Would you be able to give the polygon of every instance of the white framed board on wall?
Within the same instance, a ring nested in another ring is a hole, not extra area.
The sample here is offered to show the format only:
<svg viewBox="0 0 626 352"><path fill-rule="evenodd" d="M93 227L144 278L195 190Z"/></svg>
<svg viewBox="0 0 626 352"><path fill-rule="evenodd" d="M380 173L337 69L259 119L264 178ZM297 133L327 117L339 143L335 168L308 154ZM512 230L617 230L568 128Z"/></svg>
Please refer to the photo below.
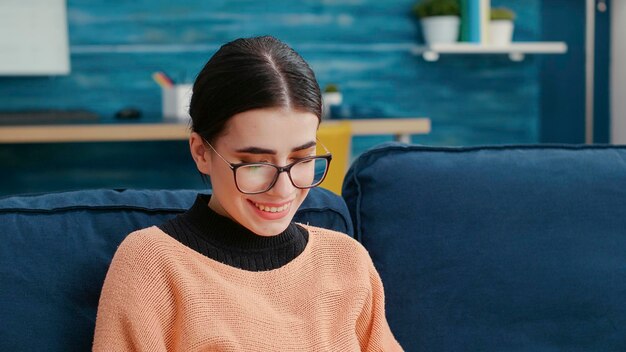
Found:
<svg viewBox="0 0 626 352"><path fill-rule="evenodd" d="M70 65L67 14L66 0L0 0L0 76L67 75L70 71Z"/></svg>

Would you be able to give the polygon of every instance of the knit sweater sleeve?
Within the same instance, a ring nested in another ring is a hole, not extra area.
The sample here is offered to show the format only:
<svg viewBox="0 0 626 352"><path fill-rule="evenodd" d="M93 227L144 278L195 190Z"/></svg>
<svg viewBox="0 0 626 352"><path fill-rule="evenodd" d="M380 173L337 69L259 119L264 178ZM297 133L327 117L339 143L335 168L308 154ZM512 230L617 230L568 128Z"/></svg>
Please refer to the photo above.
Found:
<svg viewBox="0 0 626 352"><path fill-rule="evenodd" d="M174 321L174 315L168 292L167 285L163 285L164 281L163 275L159 273L159 264L154 262L153 255L141 242L142 237L135 233L128 236L119 247L115 254L106 276L100 298L97 316L93 347L93 351L165 351L170 349L169 343L173 340L169 333Z"/></svg>
<svg viewBox="0 0 626 352"><path fill-rule="evenodd" d="M379 275L368 255L369 275L371 290L367 298L357 322L357 326L356 331L362 351L404 351L394 337L388 324L385 314L385 301L383 285Z"/></svg>

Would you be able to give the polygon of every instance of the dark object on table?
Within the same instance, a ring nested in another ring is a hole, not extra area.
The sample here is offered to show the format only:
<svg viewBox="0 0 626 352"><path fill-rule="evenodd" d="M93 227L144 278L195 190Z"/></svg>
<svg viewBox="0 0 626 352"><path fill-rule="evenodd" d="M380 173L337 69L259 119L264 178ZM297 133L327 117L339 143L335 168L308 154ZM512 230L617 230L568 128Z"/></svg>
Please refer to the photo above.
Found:
<svg viewBox="0 0 626 352"><path fill-rule="evenodd" d="M116 118L125 120L128 119L137 119L141 117L143 113L139 109L131 107L128 107L118 111L115 115Z"/></svg>

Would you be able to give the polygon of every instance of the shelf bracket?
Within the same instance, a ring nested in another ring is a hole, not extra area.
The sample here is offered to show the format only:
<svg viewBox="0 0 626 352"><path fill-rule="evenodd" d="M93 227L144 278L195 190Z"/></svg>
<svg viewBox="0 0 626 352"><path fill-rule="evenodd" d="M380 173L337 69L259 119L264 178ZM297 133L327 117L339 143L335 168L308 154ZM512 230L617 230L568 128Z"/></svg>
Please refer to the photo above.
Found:
<svg viewBox="0 0 626 352"><path fill-rule="evenodd" d="M525 54L521 52L510 52L509 55L510 60L516 62L520 62L524 60L525 56Z"/></svg>
<svg viewBox="0 0 626 352"><path fill-rule="evenodd" d="M422 56L425 61L432 62L437 61L439 58L439 53L432 51L427 50L422 53Z"/></svg>

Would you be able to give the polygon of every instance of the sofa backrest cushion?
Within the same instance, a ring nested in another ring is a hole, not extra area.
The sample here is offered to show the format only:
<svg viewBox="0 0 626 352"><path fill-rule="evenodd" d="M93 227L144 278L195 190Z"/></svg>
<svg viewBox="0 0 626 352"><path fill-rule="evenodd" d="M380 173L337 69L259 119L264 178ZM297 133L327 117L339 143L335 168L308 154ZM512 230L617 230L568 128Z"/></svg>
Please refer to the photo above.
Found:
<svg viewBox="0 0 626 352"><path fill-rule="evenodd" d="M594 146L510 146L443 148L388 143L364 153L354 162L344 182L343 195L352 215L356 237L369 251L384 283L387 300L387 314L390 325L400 343L409 351L533 351L566 350L626 351L626 147Z"/></svg>
<svg viewBox="0 0 626 352"><path fill-rule="evenodd" d="M161 223L190 207L199 191L191 190L124 190L89 190L29 196L17 196L0 199L0 333L0 351L86 351L91 349L98 301L103 281L112 257L119 243L132 231ZM337 230L351 235L352 227L346 205L340 197L326 190L313 188L296 214L295 221Z"/></svg>

